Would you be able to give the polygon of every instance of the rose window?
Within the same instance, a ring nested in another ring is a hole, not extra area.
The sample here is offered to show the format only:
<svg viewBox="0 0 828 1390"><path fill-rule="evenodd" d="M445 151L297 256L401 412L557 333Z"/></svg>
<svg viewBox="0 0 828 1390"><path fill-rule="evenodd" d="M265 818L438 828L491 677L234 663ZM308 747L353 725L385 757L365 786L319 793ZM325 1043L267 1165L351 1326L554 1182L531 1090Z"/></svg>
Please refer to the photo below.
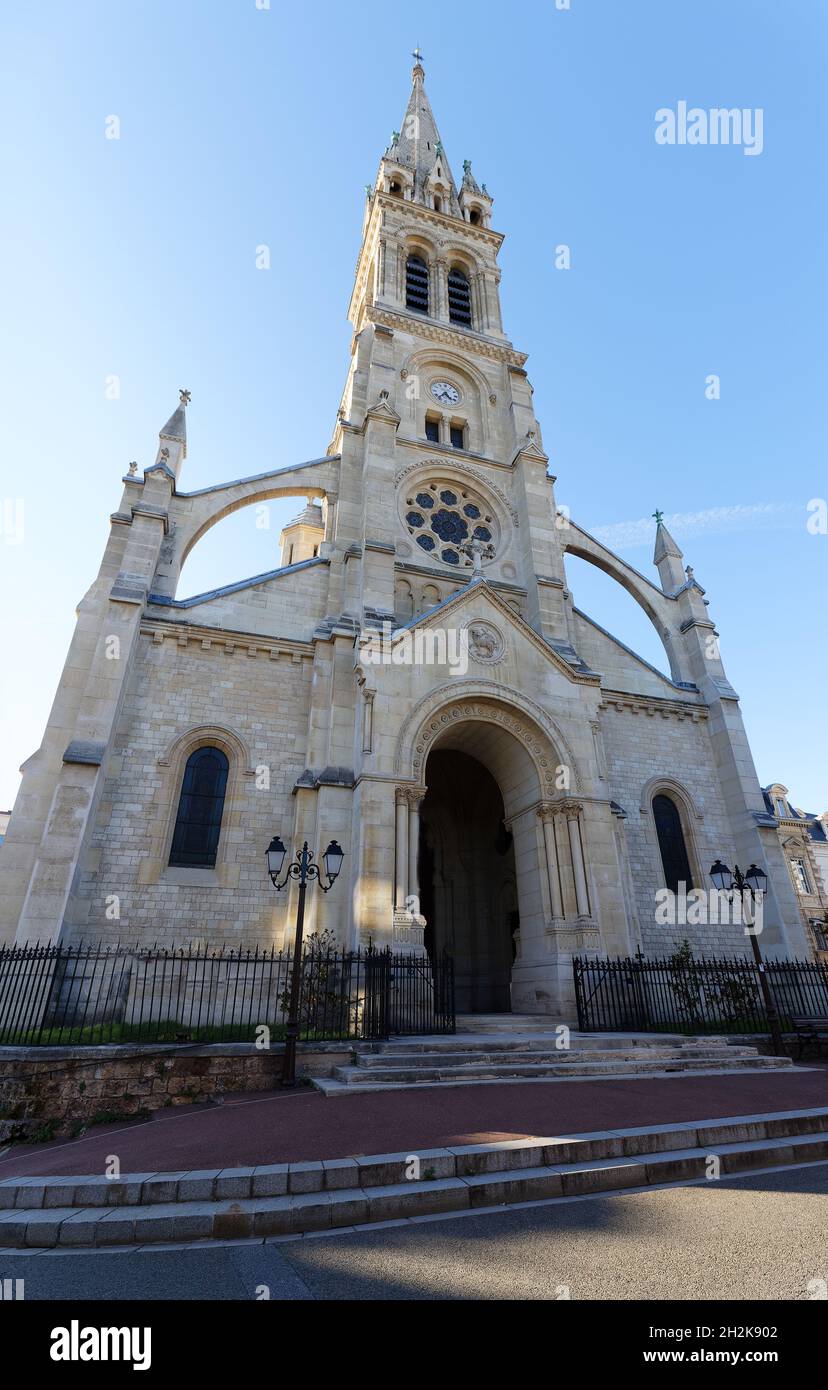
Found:
<svg viewBox="0 0 828 1390"><path fill-rule="evenodd" d="M498 524L487 503L481 496L459 486L435 480L422 485L416 493L401 497L401 515L405 528L421 552L450 566L466 566L468 558L461 548L474 539L487 544L497 542L499 531Z"/></svg>

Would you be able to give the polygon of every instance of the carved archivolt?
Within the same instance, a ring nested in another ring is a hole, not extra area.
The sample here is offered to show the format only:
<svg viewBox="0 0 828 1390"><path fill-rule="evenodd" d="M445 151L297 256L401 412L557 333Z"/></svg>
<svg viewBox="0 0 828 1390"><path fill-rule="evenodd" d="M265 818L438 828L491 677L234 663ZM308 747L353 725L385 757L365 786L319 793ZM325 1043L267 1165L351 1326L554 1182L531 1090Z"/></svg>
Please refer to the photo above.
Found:
<svg viewBox="0 0 828 1390"><path fill-rule="evenodd" d="M398 487L404 479L415 473L434 474L448 480L455 474L465 475L473 479L483 489L496 496L510 517L515 527L519 524L518 514L504 492L479 469L458 461L433 458L410 465L396 475L395 482Z"/></svg>
<svg viewBox="0 0 828 1390"><path fill-rule="evenodd" d="M395 767L398 774L411 775L421 782L428 754L435 739L455 722L484 721L505 729L521 742L531 755L537 769L543 796L557 796L556 781L557 769L563 762L569 767L572 786L579 791L581 784L576 763L566 739L553 720L533 702L493 682L469 681L452 684L430 694L415 707L400 732Z"/></svg>

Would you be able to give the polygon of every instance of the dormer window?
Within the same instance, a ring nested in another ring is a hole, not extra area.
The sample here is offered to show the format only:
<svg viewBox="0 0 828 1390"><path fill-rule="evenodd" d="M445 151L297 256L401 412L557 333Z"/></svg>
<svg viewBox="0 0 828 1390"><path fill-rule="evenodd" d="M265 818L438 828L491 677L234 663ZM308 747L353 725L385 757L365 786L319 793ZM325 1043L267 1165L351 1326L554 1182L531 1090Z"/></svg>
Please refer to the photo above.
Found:
<svg viewBox="0 0 828 1390"><path fill-rule="evenodd" d="M469 222L473 225L479 225L481 221L481 217L479 209L475 208L472 208L469 213Z"/></svg>
<svg viewBox="0 0 828 1390"><path fill-rule="evenodd" d="M472 323L470 285L466 275L460 268L454 268L449 271L448 280L449 317L451 322L464 326L471 327Z"/></svg>
<svg viewBox="0 0 828 1390"><path fill-rule="evenodd" d="M442 200L439 196L435 196L434 201L434 209L439 212L443 211L442 210Z"/></svg>
<svg viewBox="0 0 828 1390"><path fill-rule="evenodd" d="M777 816L782 819L787 818L789 814L785 801L781 798L777 796L775 803Z"/></svg>
<svg viewBox="0 0 828 1390"><path fill-rule="evenodd" d="M406 307L420 313L428 315L429 311L429 274L428 267L419 255L413 254L406 259Z"/></svg>
<svg viewBox="0 0 828 1390"><path fill-rule="evenodd" d="M389 191L393 196L402 197L402 188L398 181L392 179L389 184Z"/></svg>

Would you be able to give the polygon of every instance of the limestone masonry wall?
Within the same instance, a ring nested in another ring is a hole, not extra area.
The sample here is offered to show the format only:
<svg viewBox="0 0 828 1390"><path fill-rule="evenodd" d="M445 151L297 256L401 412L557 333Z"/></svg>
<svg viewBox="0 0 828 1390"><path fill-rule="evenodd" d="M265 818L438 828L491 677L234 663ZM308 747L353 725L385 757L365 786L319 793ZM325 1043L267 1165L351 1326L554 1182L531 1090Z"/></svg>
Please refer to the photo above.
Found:
<svg viewBox="0 0 828 1390"><path fill-rule="evenodd" d="M678 804L695 888L709 889L708 868L721 853L732 858L732 836L709 735L707 719L662 715L645 701L633 702L629 708L610 707L604 714L602 728L612 798L627 812L623 824L634 888L643 953L659 956L671 952L686 937L694 948L705 953L743 954L748 946L742 927L734 924L667 926L655 923L656 891L663 886L663 872L652 814L652 798L661 788Z"/></svg>
<svg viewBox="0 0 828 1390"><path fill-rule="evenodd" d="M83 868L80 897L86 912L75 925L74 936L183 943L194 938L215 945L282 945L287 895L275 895L264 872L264 851L277 830L290 842L295 810L292 789L305 764L311 661L288 654L272 659L265 650L251 657L244 645L229 652L219 643L161 641L144 634L133 679L118 726L88 863ZM171 869L167 864L184 765L193 745L185 736L204 729L200 742L224 744L231 766L216 869ZM110 917L114 897L119 916Z"/></svg>

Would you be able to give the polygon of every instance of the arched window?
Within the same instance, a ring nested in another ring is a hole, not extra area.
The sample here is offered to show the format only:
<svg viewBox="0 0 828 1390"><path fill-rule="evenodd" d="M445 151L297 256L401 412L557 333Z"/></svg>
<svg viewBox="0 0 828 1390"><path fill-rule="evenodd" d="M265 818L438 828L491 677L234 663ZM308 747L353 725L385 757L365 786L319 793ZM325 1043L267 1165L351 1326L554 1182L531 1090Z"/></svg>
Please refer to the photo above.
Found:
<svg viewBox="0 0 828 1390"><path fill-rule="evenodd" d="M458 268L452 268L448 274L448 286L449 316L451 322L471 327L472 321L470 287L466 274Z"/></svg>
<svg viewBox="0 0 828 1390"><path fill-rule="evenodd" d="M197 867L215 867L229 767L228 759L224 752L214 747L200 747L191 754L186 763L169 861L171 866Z"/></svg>
<svg viewBox="0 0 828 1390"><path fill-rule="evenodd" d="M652 806L666 886L674 892L678 891L679 884L684 883L688 893L693 887L690 865L679 811L672 798L660 793L653 798Z"/></svg>
<svg viewBox="0 0 828 1390"><path fill-rule="evenodd" d="M429 274L428 267L420 256L412 254L407 258L406 267L406 307L427 315L429 311Z"/></svg>

